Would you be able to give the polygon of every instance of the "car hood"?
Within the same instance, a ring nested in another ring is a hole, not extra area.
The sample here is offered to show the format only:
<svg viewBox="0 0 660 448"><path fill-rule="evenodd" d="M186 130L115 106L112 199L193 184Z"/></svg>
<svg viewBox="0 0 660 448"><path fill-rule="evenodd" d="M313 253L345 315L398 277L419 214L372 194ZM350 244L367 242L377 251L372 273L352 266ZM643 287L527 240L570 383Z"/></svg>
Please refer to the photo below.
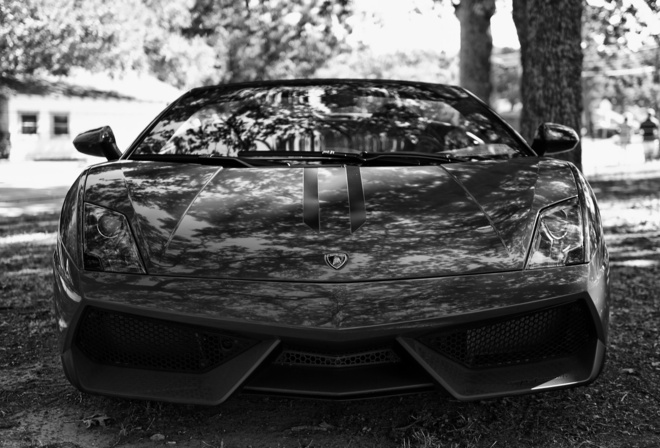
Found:
<svg viewBox="0 0 660 448"><path fill-rule="evenodd" d="M127 215L149 274L212 278L257 279L292 281L358 281L399 278L416 278L517 270L522 269L533 231L537 211L543 207L576 194L575 181L569 165L564 162L535 158L520 158L503 161L460 163L437 166L394 167L318 166L247 168L227 168L199 165L136 161L119 161L89 168L85 189L85 201L117 210Z"/></svg>

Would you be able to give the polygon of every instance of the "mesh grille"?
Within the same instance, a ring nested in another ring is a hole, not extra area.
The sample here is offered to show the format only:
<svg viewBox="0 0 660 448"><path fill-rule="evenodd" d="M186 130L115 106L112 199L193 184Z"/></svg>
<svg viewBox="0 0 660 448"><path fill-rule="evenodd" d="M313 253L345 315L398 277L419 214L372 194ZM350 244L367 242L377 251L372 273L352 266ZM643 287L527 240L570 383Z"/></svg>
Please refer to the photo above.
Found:
<svg viewBox="0 0 660 448"><path fill-rule="evenodd" d="M418 340L442 355L470 368L494 367L534 362L573 355L587 343L595 338L595 331L586 305L582 302L577 302L500 321L428 335Z"/></svg>
<svg viewBox="0 0 660 448"><path fill-rule="evenodd" d="M402 361L397 354L390 348L385 348L380 348L370 349L347 353L331 353L313 352L307 349L285 349L274 363L282 365L297 366L326 367L332 367L336 368L347 367L354 367L393 363Z"/></svg>
<svg viewBox="0 0 660 448"><path fill-rule="evenodd" d="M216 332L209 329L179 324L171 322L92 308L88 308L82 318L75 339L78 348L92 361L102 364L144 369L196 373L207 371L223 363L254 345L256 341Z"/></svg>

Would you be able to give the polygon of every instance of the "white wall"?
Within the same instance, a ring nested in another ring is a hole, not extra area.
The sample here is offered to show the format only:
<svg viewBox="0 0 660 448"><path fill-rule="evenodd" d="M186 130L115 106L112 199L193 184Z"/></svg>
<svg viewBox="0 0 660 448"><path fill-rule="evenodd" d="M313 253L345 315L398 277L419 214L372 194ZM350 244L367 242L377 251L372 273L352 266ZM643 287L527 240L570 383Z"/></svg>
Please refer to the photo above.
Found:
<svg viewBox="0 0 660 448"><path fill-rule="evenodd" d="M124 151L138 135L166 106L166 102L149 102L133 100L102 99L58 96L45 96L19 94L10 97L8 107L9 129L11 140L10 160L69 159L88 158L75 150L72 143L73 138L81 132L107 125L112 127L120 150ZM52 135L52 114L69 114L69 135L63 136ZM38 117L38 133L34 135L21 134L21 113L36 113Z"/></svg>

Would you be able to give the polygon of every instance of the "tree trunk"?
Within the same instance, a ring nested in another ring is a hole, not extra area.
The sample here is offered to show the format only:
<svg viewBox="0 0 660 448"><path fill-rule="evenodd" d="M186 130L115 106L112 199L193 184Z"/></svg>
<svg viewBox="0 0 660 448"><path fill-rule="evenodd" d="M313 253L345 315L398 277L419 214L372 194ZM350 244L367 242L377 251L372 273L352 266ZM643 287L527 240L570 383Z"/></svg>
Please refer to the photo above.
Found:
<svg viewBox="0 0 660 448"><path fill-rule="evenodd" d="M459 4L455 6L455 13L460 22L461 28L459 60L459 84L473 93L485 102L489 103L492 90L490 57L492 50L492 38L490 30L490 20L495 11L495 0L461 0Z"/></svg>
<svg viewBox="0 0 660 448"><path fill-rule="evenodd" d="M521 84L522 109L520 129L523 136L531 143L537 127L544 122L554 122L573 127L579 134L581 129L582 91L581 77L583 56L581 45L581 36L583 0L513 0L513 15L521 47L521 61L523 70ZM571 161L581 168L581 148L579 145L574 151L556 156L562 159Z"/></svg>

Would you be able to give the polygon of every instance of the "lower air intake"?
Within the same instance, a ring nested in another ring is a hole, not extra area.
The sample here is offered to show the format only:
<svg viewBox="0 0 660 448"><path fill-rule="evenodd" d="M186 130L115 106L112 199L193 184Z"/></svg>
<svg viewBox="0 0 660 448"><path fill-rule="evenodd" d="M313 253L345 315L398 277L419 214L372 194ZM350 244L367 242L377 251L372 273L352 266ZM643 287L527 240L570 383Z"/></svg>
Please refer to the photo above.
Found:
<svg viewBox="0 0 660 448"><path fill-rule="evenodd" d="M214 368L253 346L257 341L218 332L211 329L93 308L88 308L83 314L75 338L75 345L91 360L100 364L133 368L190 373L202 373Z"/></svg>
<svg viewBox="0 0 660 448"><path fill-rule="evenodd" d="M509 318L472 326L468 326L432 334L419 338L420 342L444 356L469 368L489 368L536 362L573 355L596 337L594 327L586 305L581 301Z"/></svg>
<svg viewBox="0 0 660 448"><path fill-rule="evenodd" d="M322 367L330 367L334 368L367 366L374 365L396 363L401 361L398 355L389 347L385 347L348 352L337 353L319 352L314 352L307 349L300 349L286 348L275 361L274 364L293 366Z"/></svg>

